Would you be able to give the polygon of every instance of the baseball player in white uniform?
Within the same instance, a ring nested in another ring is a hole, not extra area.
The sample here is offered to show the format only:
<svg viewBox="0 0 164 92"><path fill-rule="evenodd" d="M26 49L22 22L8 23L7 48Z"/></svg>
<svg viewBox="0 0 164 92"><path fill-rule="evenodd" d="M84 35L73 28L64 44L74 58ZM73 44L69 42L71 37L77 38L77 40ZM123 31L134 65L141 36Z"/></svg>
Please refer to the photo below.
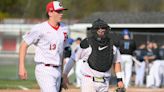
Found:
<svg viewBox="0 0 164 92"><path fill-rule="evenodd" d="M77 62L76 63L75 71L76 77L76 86L77 88L81 86L81 77L82 75L80 71L81 71L81 67L82 63L81 61ZM79 37L78 37L75 42L76 42L76 47L73 54L77 54L78 50L82 49L80 48L80 44L82 39Z"/></svg>
<svg viewBox="0 0 164 92"><path fill-rule="evenodd" d="M145 68L145 66L144 55L146 51L145 50L146 45L144 43L140 45L139 46L134 52L134 57L138 60L140 64L136 63L135 64L135 74L136 72L135 81L135 86L142 87L144 84Z"/></svg>
<svg viewBox="0 0 164 92"><path fill-rule="evenodd" d="M67 64L65 65L63 75L63 82L64 88L67 88L68 78L67 80L67 75L74 64L74 61L81 61L83 62L81 66L81 74L83 75L81 79L81 92L108 92L109 88L109 81L111 74L111 67L114 63L114 68L117 78L117 83L118 87L123 88L122 76L121 71L121 67L120 65L121 59L119 50L113 45L111 43L111 39L110 41L109 34L110 28L107 24L107 23L100 19L99 19L95 21L94 21L91 28L91 35L93 36L88 37L81 42L80 45L81 49L79 50L78 50L77 54L73 54Z"/></svg>
<svg viewBox="0 0 164 92"><path fill-rule="evenodd" d="M49 2L46 7L46 11L48 16L48 21L35 25L30 32L26 33L23 37L23 42L21 43L19 55L19 75L20 79L27 79L27 74L25 66L25 58L28 47L33 44L34 45L36 46L35 51L35 56L34 60L36 64L35 71L35 73L36 79L41 89L41 92L59 92L61 77L61 71L62 59L64 44L66 40L67 36L68 28L65 24L61 23L62 17L63 16L62 11L67 9L62 7L61 3L57 1L51 1L53 2Z"/></svg>
<svg viewBox="0 0 164 92"><path fill-rule="evenodd" d="M133 58L133 56L132 56L134 51L136 50L136 45L134 40L130 38L130 34L128 30L129 29L124 29L122 35L123 33L123 39L120 40L119 44L119 48L121 55L122 61L121 63L124 77L123 75L123 77L124 85L125 83L125 88L128 88L130 81L132 73Z"/></svg>

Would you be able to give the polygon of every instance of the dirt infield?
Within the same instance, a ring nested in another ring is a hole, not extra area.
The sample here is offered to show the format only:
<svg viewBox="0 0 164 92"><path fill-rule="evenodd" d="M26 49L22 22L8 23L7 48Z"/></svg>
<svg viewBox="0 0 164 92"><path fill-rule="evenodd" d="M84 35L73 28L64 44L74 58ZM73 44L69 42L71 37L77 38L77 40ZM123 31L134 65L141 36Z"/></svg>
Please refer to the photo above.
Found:
<svg viewBox="0 0 164 92"><path fill-rule="evenodd" d="M128 91L126 92L164 92L164 88L157 89L153 88L154 89L150 88L130 88L126 90ZM37 89L27 90L17 90L11 89L13 90L9 89L5 89L7 90L0 90L0 92L41 92ZM80 92L80 89L70 88L72 89L66 90L61 91L63 92ZM113 92L114 88L110 88L112 89L108 92Z"/></svg>

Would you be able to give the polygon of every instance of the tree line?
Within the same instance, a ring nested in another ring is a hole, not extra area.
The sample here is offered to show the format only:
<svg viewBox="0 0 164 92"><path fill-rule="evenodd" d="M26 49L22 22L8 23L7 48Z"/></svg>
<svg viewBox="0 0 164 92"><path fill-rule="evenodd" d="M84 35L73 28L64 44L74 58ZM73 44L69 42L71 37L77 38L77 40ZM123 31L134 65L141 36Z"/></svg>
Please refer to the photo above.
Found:
<svg viewBox="0 0 164 92"><path fill-rule="evenodd" d="M151 11L162 12L164 11L164 0L58 0L62 2L64 7L68 8L68 11L65 11L64 18L75 19L79 19L87 16L95 12L104 12L117 11L136 12L147 12ZM0 5L0 20L4 19L5 18L46 18L46 14L45 9L47 3L53 0L1 0Z"/></svg>

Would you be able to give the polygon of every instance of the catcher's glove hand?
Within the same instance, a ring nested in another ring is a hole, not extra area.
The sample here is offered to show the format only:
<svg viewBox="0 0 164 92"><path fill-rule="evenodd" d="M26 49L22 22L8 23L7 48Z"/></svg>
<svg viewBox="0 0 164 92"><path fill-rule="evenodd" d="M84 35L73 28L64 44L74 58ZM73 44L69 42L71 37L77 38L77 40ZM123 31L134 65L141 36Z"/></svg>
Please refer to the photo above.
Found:
<svg viewBox="0 0 164 92"><path fill-rule="evenodd" d="M126 92L126 89L124 88L115 88L117 89L113 92Z"/></svg>

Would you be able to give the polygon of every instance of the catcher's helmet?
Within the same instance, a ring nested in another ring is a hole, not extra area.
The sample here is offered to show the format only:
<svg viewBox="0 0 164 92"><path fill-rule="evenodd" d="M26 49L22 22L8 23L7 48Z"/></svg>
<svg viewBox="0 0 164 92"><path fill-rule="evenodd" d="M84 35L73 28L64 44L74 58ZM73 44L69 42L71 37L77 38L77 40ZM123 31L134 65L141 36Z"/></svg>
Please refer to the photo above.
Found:
<svg viewBox="0 0 164 92"><path fill-rule="evenodd" d="M100 19L98 19L92 23L92 28L91 26L92 29L105 28L105 29L109 28L108 24L104 21Z"/></svg>
<svg viewBox="0 0 164 92"><path fill-rule="evenodd" d="M113 92L126 92L126 89L124 88L115 88L117 89Z"/></svg>
<svg viewBox="0 0 164 92"><path fill-rule="evenodd" d="M92 23L92 27L87 29L90 30L91 30L90 35L92 37L97 38L95 39L100 38L101 38L101 40L108 38L109 38L110 25L109 27L108 24L104 21L100 19L98 19L96 20ZM102 34L101 36L96 32L100 31L100 34L103 30L104 31L104 35L102 39Z"/></svg>

